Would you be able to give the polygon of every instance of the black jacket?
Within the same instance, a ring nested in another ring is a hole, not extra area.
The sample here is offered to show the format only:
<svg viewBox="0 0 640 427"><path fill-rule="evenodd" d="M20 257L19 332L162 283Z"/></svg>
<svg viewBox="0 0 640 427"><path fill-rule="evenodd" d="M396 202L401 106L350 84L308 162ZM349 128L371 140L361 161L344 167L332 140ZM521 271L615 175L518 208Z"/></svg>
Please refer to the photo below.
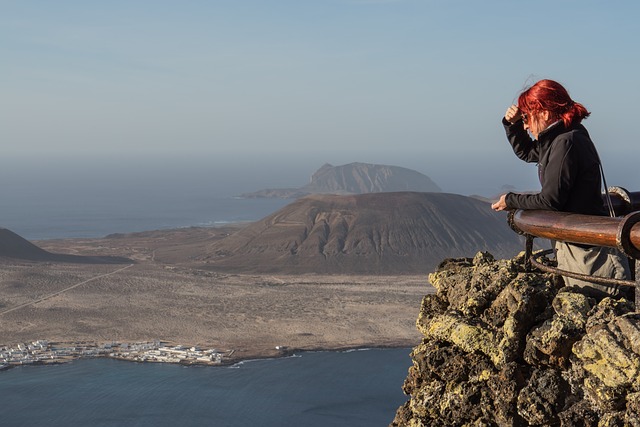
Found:
<svg viewBox="0 0 640 427"><path fill-rule="evenodd" d="M540 193L530 194L507 193L506 206L511 209L539 209L560 211L591 215L607 215L601 193L601 179L598 154L585 127L579 124L566 128L561 120L539 134L538 140L532 140L524 128L521 119L512 125L503 118L503 124L509 141L517 157L528 163L538 163L538 173L542 187Z"/></svg>

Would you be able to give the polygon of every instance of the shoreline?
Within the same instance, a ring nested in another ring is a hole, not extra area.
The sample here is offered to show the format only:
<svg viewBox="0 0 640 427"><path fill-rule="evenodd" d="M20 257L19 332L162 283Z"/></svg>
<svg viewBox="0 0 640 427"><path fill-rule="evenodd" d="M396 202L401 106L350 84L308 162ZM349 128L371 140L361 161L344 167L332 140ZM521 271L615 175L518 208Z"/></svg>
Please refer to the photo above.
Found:
<svg viewBox="0 0 640 427"><path fill-rule="evenodd" d="M67 349L65 356L91 356L114 353L111 348L96 348L117 343L143 343L155 340L165 346L183 345L180 349L160 349L160 345L145 349L150 354L134 352L118 358L136 361L155 361L189 364L232 365L241 361L285 357L298 352L319 351L346 351L367 348L415 347L421 339L415 324L421 302L425 295L434 292L425 275L292 274L276 272L265 274L206 270L201 259L211 243L228 235L229 229L207 228L191 228L183 230L155 231L106 239L69 240L49 241L42 249L57 254L128 257L133 264L125 269L111 264L3 261L0 266L0 316L3 326L0 336L0 354L3 346L26 347L41 337L66 348L91 343L86 349ZM61 358L40 348L42 362L25 354L20 360L18 347L4 352L16 355L16 363L50 363ZM192 355L181 354L186 349L194 348ZM125 344L124 353L131 353L130 344ZM0 356L0 365L12 359Z"/></svg>
<svg viewBox="0 0 640 427"><path fill-rule="evenodd" d="M139 363L156 363L186 366L229 367L254 361L271 360L294 357L302 353L344 353L358 351L364 351L380 349L388 349L413 348L419 343L399 343L393 344L379 344L331 347L299 348L290 348L276 349L276 354L261 352L243 357L234 357L235 350L228 350L226 357L221 357L216 361L188 360L180 360L176 361L152 359L151 358L143 359L116 353L108 353L82 354L83 353L60 355L56 358L46 359L33 359L26 361L0 362L0 372L9 370L15 367L57 365L69 363L80 360L95 359L109 359L126 362ZM85 350L89 348L103 348L104 343L100 344L81 342L71 343L73 342L64 343L56 342L46 348L49 352L54 344L59 345L63 344ZM0 346L0 356L2 351L12 347Z"/></svg>

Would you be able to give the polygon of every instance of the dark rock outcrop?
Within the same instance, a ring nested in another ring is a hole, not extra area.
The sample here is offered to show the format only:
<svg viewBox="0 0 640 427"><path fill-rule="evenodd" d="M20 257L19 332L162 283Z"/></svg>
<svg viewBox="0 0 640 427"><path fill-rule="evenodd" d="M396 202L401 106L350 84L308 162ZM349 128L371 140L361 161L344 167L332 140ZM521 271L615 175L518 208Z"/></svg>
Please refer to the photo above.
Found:
<svg viewBox="0 0 640 427"><path fill-rule="evenodd" d="M299 188L267 189L241 195L246 198L296 198L311 194L339 194L343 195L385 192L411 191L424 192L441 192L440 188L427 176L411 169L394 166L359 163L352 163L347 165L336 166L325 164L312 175L309 183Z"/></svg>
<svg viewBox="0 0 640 427"><path fill-rule="evenodd" d="M441 259L457 254L473 255L479 248L510 257L522 250L524 242L507 226L505 213L491 211L488 204L464 196L442 193L399 192L366 194L350 196L326 195L312 195L299 199L271 215L210 246L205 261L209 268L260 273L284 271L288 273L425 274L432 271Z"/></svg>
<svg viewBox="0 0 640 427"><path fill-rule="evenodd" d="M410 400L399 409L391 426L510 426L640 426L640 316L630 301L607 298L597 301L567 287L554 275L524 272L522 257L497 261L489 253L478 253L474 259L463 258L444 261L429 279L438 292L424 298L416 325L425 338L412 352L413 363L403 387Z"/></svg>

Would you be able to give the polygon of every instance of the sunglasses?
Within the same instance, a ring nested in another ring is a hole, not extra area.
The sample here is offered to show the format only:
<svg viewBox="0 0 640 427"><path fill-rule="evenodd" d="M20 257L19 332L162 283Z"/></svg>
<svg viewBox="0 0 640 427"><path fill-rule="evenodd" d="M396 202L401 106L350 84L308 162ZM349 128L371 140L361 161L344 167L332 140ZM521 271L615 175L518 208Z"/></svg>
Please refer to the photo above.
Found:
<svg viewBox="0 0 640 427"><path fill-rule="evenodd" d="M529 118L527 113L521 113L521 117L522 119L524 124L528 124L528 120Z"/></svg>

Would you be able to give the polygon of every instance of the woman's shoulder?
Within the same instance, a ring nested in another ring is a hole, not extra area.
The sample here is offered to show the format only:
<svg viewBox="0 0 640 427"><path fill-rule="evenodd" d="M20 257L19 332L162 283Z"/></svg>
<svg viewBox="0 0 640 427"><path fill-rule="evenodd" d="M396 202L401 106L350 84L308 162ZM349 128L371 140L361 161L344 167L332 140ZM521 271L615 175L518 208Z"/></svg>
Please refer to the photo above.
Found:
<svg viewBox="0 0 640 427"><path fill-rule="evenodd" d="M583 141L583 140L591 142L591 138L586 128L583 125L579 124L568 128L564 128L554 136L554 142L563 142L569 144L575 141Z"/></svg>

